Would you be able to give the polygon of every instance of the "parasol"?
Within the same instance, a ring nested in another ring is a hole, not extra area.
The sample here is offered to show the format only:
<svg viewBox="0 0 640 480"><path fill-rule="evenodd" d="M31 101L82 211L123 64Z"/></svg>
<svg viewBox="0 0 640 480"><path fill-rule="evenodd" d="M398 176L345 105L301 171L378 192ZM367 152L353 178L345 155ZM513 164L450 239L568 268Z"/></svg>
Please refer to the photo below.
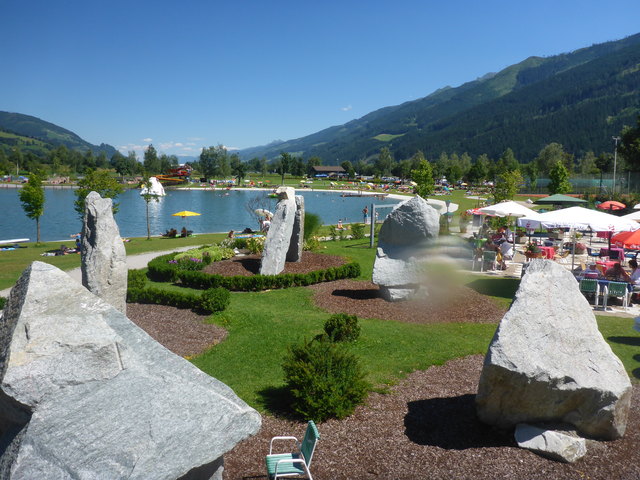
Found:
<svg viewBox="0 0 640 480"><path fill-rule="evenodd" d="M254 210L255 214L265 217L273 217L273 213L267 210L262 208L259 208Z"/></svg>
<svg viewBox="0 0 640 480"><path fill-rule="evenodd" d="M183 218L193 216L198 216L202 215L199 213L188 211L184 210L186 211L183 211L172 214L172 216L179 216Z"/></svg>
<svg viewBox="0 0 640 480"><path fill-rule="evenodd" d="M620 202L609 200L611 201L606 201L601 203L596 206L598 209L611 211L612 210L621 210L627 207L626 206L626 205Z"/></svg>

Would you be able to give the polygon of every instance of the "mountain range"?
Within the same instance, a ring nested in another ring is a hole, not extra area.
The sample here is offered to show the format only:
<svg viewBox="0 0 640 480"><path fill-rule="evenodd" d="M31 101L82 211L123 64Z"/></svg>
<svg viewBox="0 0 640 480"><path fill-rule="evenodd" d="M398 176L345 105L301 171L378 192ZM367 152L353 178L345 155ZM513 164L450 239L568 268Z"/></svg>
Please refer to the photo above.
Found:
<svg viewBox="0 0 640 480"><path fill-rule="evenodd" d="M58 146L63 145L70 149L84 152L90 150L97 155L104 151L108 159L117 151L113 146L106 144L94 145L84 140L75 133L56 125L32 116L19 113L0 111L0 146L8 150L18 144L23 152L31 152L39 156L44 156L50 150Z"/></svg>
<svg viewBox="0 0 640 480"><path fill-rule="evenodd" d="M624 125L634 125L640 110L640 33L621 40L609 42L550 57L530 57L497 73L491 73L455 88L444 87L423 98L380 109L342 125L334 126L304 137L241 150L239 155L244 159L259 157L274 158L285 152L306 157L319 156L327 164L361 160L377 155L382 147L388 147L397 161L408 158L420 150L430 159L435 159L443 152L469 153L472 157L485 153L494 159L510 147L521 162L529 162L548 143L557 142L563 145L566 151L579 156L588 151L611 152L613 148L612 136L619 134Z"/></svg>

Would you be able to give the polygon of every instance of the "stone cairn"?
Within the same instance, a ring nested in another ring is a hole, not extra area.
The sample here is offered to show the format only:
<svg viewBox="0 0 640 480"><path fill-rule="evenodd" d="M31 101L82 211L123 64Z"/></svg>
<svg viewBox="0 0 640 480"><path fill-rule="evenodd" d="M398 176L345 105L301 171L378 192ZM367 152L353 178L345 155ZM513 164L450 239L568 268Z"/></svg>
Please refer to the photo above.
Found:
<svg viewBox="0 0 640 480"><path fill-rule="evenodd" d="M275 275L280 273L284 268L286 261L301 261L304 227L304 200L302 196L296 196L293 187L280 187L275 191L279 199L265 242L261 260L260 275Z"/></svg>
<svg viewBox="0 0 640 480"><path fill-rule="evenodd" d="M502 428L516 428L516 439L521 446L553 458L569 462L575 461L586 453L586 445L583 436L607 440L620 438L625 433L632 391L630 381L622 363L615 355L600 333L592 309L580 291L571 273L556 263L546 260L534 260L529 263L511 307L501 321L487 352L476 398L477 413L481 421Z"/></svg>
<svg viewBox="0 0 640 480"><path fill-rule="evenodd" d="M108 198L103 198L96 192L90 192L85 201L85 210L82 234L82 259L81 263L82 283L87 289L107 302L126 315L127 274L126 253L112 210L112 200Z"/></svg>
<svg viewBox="0 0 640 480"><path fill-rule="evenodd" d="M383 297L390 301L396 301L408 299L421 289L425 293L422 286L424 273L421 269L426 249L437 237L439 233L439 213L418 195L409 200L401 203L388 215L383 224L380 231L372 278L373 283L378 284Z"/></svg>
<svg viewBox="0 0 640 480"><path fill-rule="evenodd" d="M260 430L261 416L238 398L231 389L160 345L119 311L80 285L56 267L35 261L24 273L11 291L0 328L0 473L2 479L151 479L222 479L223 455L241 441Z"/></svg>

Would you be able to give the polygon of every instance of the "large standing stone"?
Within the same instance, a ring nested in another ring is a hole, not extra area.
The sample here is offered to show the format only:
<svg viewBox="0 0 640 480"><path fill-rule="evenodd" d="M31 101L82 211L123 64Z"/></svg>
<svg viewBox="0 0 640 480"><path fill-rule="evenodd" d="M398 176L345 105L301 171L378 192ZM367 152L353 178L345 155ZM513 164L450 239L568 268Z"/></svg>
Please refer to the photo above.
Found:
<svg viewBox="0 0 640 480"><path fill-rule="evenodd" d="M596 438L613 439L623 436L626 426L631 396L631 384L623 366L599 332L593 311L579 290L578 285L571 273L560 265L546 260L534 260L529 264L511 307L501 321L488 350L481 375L476 402L478 417L485 422L505 429L519 423L546 422L570 423L582 434Z"/></svg>
<svg viewBox="0 0 640 480"><path fill-rule="evenodd" d="M429 243L439 235L439 213L419 196L415 196L410 200L400 203L386 218L381 228L378 241L378 247L372 277L372 281L380 286L381 293L388 300L393 301L406 299L415 293L419 289L422 282L422 260L425 255L425 250Z"/></svg>
<svg viewBox="0 0 640 480"><path fill-rule="evenodd" d="M120 236L118 227L113 217L112 208L112 200L108 198L101 198L97 192L90 192L85 201L85 210L82 237L82 261L81 265L82 283L87 289L107 302L123 313L126 313L127 275L126 253L124 245Z"/></svg>
<svg viewBox="0 0 640 480"><path fill-rule="evenodd" d="M238 442L258 431L261 422L259 414L238 398L230 388L164 348L114 308L72 280L63 272L48 264L34 262L24 273L11 292L0 329L0 373L1 377L0 411L0 478L23 479L177 479L189 474L189 478L221 478L224 454Z"/></svg>
<svg viewBox="0 0 640 480"><path fill-rule="evenodd" d="M276 191L279 199L271 224L267 234L262 255L260 274L265 275L275 275L280 273L284 268L292 234L296 213L295 189L289 187L279 187Z"/></svg>
<svg viewBox="0 0 640 480"><path fill-rule="evenodd" d="M302 260L302 256L304 241L304 224L305 214L304 197L301 195L295 195L296 209L290 243L286 258L286 262L299 262Z"/></svg>

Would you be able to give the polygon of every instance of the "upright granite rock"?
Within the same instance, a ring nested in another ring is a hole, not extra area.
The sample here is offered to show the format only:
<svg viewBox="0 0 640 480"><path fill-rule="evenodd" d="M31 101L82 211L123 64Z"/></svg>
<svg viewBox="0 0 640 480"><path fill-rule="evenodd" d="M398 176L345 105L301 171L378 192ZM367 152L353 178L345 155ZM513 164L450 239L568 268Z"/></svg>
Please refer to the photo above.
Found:
<svg viewBox="0 0 640 480"><path fill-rule="evenodd" d="M223 455L240 441L258 431L261 423L259 414L237 397L231 389L157 343L117 310L72 280L63 272L48 264L35 262L23 274L9 297L0 333L0 436L0 479L133 479L222 478Z"/></svg>
<svg viewBox="0 0 640 480"><path fill-rule="evenodd" d="M124 245L120 236L118 227L113 217L112 208L112 200L108 198L101 198L97 192L90 192L85 201L85 210L82 237L82 261L81 265L82 283L87 289L107 302L123 313L126 313L127 275L126 253Z"/></svg>
<svg viewBox="0 0 640 480"><path fill-rule="evenodd" d="M572 424L580 434L601 439L615 439L624 435L631 399L631 384L622 364L600 334L593 311L579 290L578 285L571 273L560 265L548 260L532 260L522 279L514 301L500 323L488 350L481 375L476 402L478 416L483 422L507 429L519 423L549 422Z"/></svg>
<svg viewBox="0 0 640 480"><path fill-rule="evenodd" d="M304 222L305 216L304 197L301 195L295 195L296 209L290 243L286 258L286 262L298 262L302 260L302 256L304 240Z"/></svg>
<svg viewBox="0 0 640 480"><path fill-rule="evenodd" d="M280 273L284 268L292 234L296 213L295 189L288 187L280 187L276 190L279 200L267 234L262 255L260 274L265 275L275 275Z"/></svg>
<svg viewBox="0 0 640 480"><path fill-rule="evenodd" d="M378 245L372 278L373 283L378 284L383 295L387 300L394 301L406 299L416 293L420 287L422 278L421 266L426 252L426 248L439 234L439 213L418 195L410 200L400 203L386 218L381 228L378 241Z"/></svg>

